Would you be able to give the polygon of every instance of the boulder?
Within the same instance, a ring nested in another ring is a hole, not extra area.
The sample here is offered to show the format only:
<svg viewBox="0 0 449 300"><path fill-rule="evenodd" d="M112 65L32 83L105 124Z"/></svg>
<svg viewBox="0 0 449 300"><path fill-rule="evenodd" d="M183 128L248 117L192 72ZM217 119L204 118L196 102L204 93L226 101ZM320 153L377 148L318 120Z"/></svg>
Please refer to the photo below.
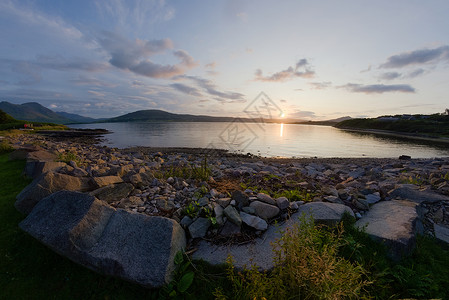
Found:
<svg viewBox="0 0 449 300"><path fill-rule="evenodd" d="M366 233L370 235L373 239L384 242L388 247L390 256L394 259L399 259L402 255L410 252L413 248L415 244L415 233L422 232L422 227L417 210L417 204L411 201L398 200L380 202L372 206L369 212L356 222L355 226L361 228L365 228Z"/></svg>
<svg viewBox="0 0 449 300"><path fill-rule="evenodd" d="M41 174L52 171L56 171L61 168L67 165L67 164L63 162L47 161L27 161L24 172L26 176L34 179L40 176Z"/></svg>
<svg viewBox="0 0 449 300"><path fill-rule="evenodd" d="M163 217L154 217L115 209L89 195L76 192L60 191L40 201L33 210L18 226L54 251L70 259L75 262L99 273L121 278L150 288L159 287L170 281L172 272L174 268L174 255L185 247L186 241L184 232L177 222Z"/></svg>
<svg viewBox="0 0 449 300"><path fill-rule="evenodd" d="M14 205L18 211L25 214L29 214L35 205L42 199L57 191L65 190L72 191L80 191L82 192L91 190L92 187L89 183L88 178L76 177L64 174L60 174L55 172L48 172L43 174L42 174L20 192L20 194L16 197L16 201Z"/></svg>
<svg viewBox="0 0 449 300"><path fill-rule="evenodd" d="M117 183L119 184L114 184L102 187L91 192L90 194L96 197L101 200L105 201L109 203L120 200L126 197L134 190L134 186L132 184L128 183Z"/></svg>
<svg viewBox="0 0 449 300"><path fill-rule="evenodd" d="M210 220L207 218L199 218L190 224L188 228L190 234L193 239L196 238L201 238L205 236L211 224Z"/></svg>
<svg viewBox="0 0 449 300"><path fill-rule="evenodd" d="M229 205L223 211L225 216L233 223L240 227L242 222L242 220L238 212L233 206Z"/></svg>
<svg viewBox="0 0 449 300"><path fill-rule="evenodd" d="M290 205L290 204L289 200L285 197L280 197L276 199L276 203L279 208L279 209L283 210L288 208Z"/></svg>
<svg viewBox="0 0 449 300"><path fill-rule="evenodd" d="M434 229L435 237L440 240L444 242L449 243L449 228L436 224L434 224Z"/></svg>
<svg viewBox="0 0 449 300"><path fill-rule="evenodd" d="M235 190L232 194L231 196L233 200L235 200L237 204L237 207L240 209L245 206L248 206L249 204L249 197L244 193L238 190Z"/></svg>
<svg viewBox="0 0 449 300"><path fill-rule="evenodd" d="M397 198L406 199L418 203L428 202L432 203L442 201L449 201L449 197L442 195L436 193L428 190L422 191L416 186L412 184L401 184L396 186L393 190L388 193L391 198Z"/></svg>
<svg viewBox="0 0 449 300"><path fill-rule="evenodd" d="M294 215L300 215L304 214L307 216L311 215L316 223L319 223L329 225L333 225L339 222L344 214L347 213L353 217L354 217L354 213L349 207L342 204L335 203L319 202L312 202L299 206L297 213Z"/></svg>
<svg viewBox="0 0 449 300"><path fill-rule="evenodd" d="M269 219L274 217L279 214L280 210L277 206L272 205L262 202L258 201L255 201L251 202L250 207L254 208L256 215L264 219Z"/></svg>

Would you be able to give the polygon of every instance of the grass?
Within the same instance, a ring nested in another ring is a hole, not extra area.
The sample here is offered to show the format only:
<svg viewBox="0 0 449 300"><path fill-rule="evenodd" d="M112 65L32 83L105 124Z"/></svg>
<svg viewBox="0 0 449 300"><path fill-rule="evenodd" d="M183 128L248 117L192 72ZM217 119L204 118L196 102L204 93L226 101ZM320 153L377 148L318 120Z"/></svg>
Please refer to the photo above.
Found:
<svg viewBox="0 0 449 300"><path fill-rule="evenodd" d="M380 244L373 241L365 233L353 228L354 219L346 218L340 230L332 229L326 232L315 228L309 228L305 235L291 233L277 243L283 245L290 245L284 253L278 253L278 266L285 266L282 272L278 270L269 274L262 275L250 270L248 273L228 272L222 267L215 267L199 262L181 262L182 270L177 271L175 284L156 290L149 290L121 280L97 274L56 254L19 229L18 224L25 217L14 209L15 196L30 182L21 175L25 161L8 161L8 154L0 154L0 161L0 299L167 299L174 289L178 292L173 299L213 299L215 294L216 299L251 299L249 290L261 300L259 291L263 291L270 295L283 295L281 292L301 293L303 300L307 295L311 299L319 298L329 291L341 291L341 277L347 278L350 273L356 285L346 282L345 286L357 291L357 297L380 299L415 298L430 298L449 299L449 246L428 237L418 237L416 250L408 257L399 262L393 262L387 258L386 249ZM300 283L295 281L299 270L303 273ZM329 266L337 266L330 272L322 272ZM321 259L309 262L307 257L321 257ZM298 266L297 259L303 259L306 263ZM321 274L327 274L326 281L321 278ZM282 289L280 293L275 294L278 287ZM287 261L280 260L283 257L288 257ZM332 283L336 283L326 286L326 282ZM310 282L306 286L303 282Z"/></svg>

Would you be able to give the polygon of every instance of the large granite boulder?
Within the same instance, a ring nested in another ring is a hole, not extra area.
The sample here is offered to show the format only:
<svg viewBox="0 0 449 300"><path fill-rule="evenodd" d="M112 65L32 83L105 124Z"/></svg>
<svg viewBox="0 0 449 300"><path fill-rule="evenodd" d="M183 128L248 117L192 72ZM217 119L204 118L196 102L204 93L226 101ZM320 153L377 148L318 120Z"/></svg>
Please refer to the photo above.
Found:
<svg viewBox="0 0 449 300"><path fill-rule="evenodd" d="M170 281L172 272L174 268L174 255L185 247L186 243L185 233L177 222L168 218L147 216L122 210L117 210L89 195L76 192L60 191L40 201L29 215L18 225L25 231L53 250L77 263L100 273L117 277L149 287L159 287Z"/></svg>
<svg viewBox="0 0 449 300"><path fill-rule="evenodd" d="M256 239L251 243L240 245L232 245L220 246L214 245L204 240L200 241L197 246L197 250L193 255L193 259L203 260L214 265L225 264L228 255L232 255L234 260L234 266L241 270L245 265L248 267L254 263L260 270L268 270L274 267L273 261L274 255L272 249L272 243L281 237L281 233L287 229L292 227L295 223L301 223L303 214L306 219L312 216L316 222L334 224L342 219L344 212L354 215L350 208L340 204L326 203L308 203L300 207L302 210L294 214L284 223L277 226L269 226L265 233L261 237Z"/></svg>
<svg viewBox="0 0 449 300"><path fill-rule="evenodd" d="M50 171L39 176L35 180L22 190L20 194L16 197L16 201L14 205L18 211L25 214L29 214L35 205L42 199L57 191L65 190L72 191L79 191L84 192L92 189L88 178L78 177L58 173Z"/></svg>
<svg viewBox="0 0 449 300"><path fill-rule="evenodd" d="M417 209L417 204L411 201L401 200L393 200L380 202L372 206L369 212L354 224L358 227L365 230L373 239L383 242L388 247L390 256L394 259L400 259L402 255L410 252L415 245L416 239L415 234L424 231L420 221Z"/></svg>
<svg viewBox="0 0 449 300"><path fill-rule="evenodd" d="M130 183L116 183L118 184L113 184L102 187L91 192L91 196L92 195L101 200L105 201L109 203L121 200L121 199L126 197L134 190L134 186Z"/></svg>

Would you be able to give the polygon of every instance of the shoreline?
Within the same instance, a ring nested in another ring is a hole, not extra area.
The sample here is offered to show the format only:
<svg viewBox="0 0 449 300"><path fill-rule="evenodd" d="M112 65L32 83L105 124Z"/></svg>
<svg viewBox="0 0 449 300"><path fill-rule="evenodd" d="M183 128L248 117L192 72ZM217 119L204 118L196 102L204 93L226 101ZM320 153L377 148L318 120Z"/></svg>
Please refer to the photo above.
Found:
<svg viewBox="0 0 449 300"><path fill-rule="evenodd" d="M335 127L335 128L346 131L361 133L366 133L371 134L388 136L407 139L424 141L431 142L449 144L449 138L439 137L432 137L416 134L411 133L397 132L385 130L370 129L366 129L344 128L339 128Z"/></svg>

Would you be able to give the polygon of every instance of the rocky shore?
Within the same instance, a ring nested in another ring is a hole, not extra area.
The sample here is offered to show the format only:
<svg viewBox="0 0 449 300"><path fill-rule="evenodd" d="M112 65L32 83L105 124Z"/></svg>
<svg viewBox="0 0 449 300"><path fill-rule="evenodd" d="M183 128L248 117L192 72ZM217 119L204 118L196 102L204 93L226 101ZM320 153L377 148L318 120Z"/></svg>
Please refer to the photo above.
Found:
<svg viewBox="0 0 449 300"><path fill-rule="evenodd" d="M71 136L54 138L50 135L28 134L9 138L16 151L11 154L11 158L27 158L26 175L35 180L17 196L16 208L28 216L22 228L40 240L46 239L50 233L37 230L30 220L55 219L47 215L57 201L56 196L73 199L79 195L55 193L63 190L83 193L85 200L90 204L83 209L94 229L82 233L94 236L97 243L88 242L92 248L103 238L113 217L118 220L135 219L145 223L152 218L169 219L165 226L174 232L168 237L177 248L185 248L194 252L193 257L215 263L222 263L230 252L236 259L236 264L242 266L253 257L260 268L270 268L270 241L278 237L278 229L285 229L303 213L312 215L316 222L337 223L345 212L357 218L357 226L366 228L367 233L391 246L393 257L397 258L412 248L416 232L428 234L449 243L449 158L414 159L404 156L399 159L278 159L230 154L223 150L130 148L126 149L107 148L89 141L72 140ZM165 272L158 280L141 282L119 272L101 270L106 255L101 251L102 263L95 262L91 256L96 252L85 245L74 255L68 246L61 253L78 262L80 256L87 262L86 266L104 273L114 275L149 286L160 286L168 278ZM93 203L108 216L96 221L91 209ZM85 217L72 219L77 224L67 230L84 227ZM166 259L169 265L173 257L173 247L169 249ZM127 234L114 227L112 231L119 236ZM173 266L165 265L164 270L171 270ZM65 206L77 210L71 203Z"/></svg>

